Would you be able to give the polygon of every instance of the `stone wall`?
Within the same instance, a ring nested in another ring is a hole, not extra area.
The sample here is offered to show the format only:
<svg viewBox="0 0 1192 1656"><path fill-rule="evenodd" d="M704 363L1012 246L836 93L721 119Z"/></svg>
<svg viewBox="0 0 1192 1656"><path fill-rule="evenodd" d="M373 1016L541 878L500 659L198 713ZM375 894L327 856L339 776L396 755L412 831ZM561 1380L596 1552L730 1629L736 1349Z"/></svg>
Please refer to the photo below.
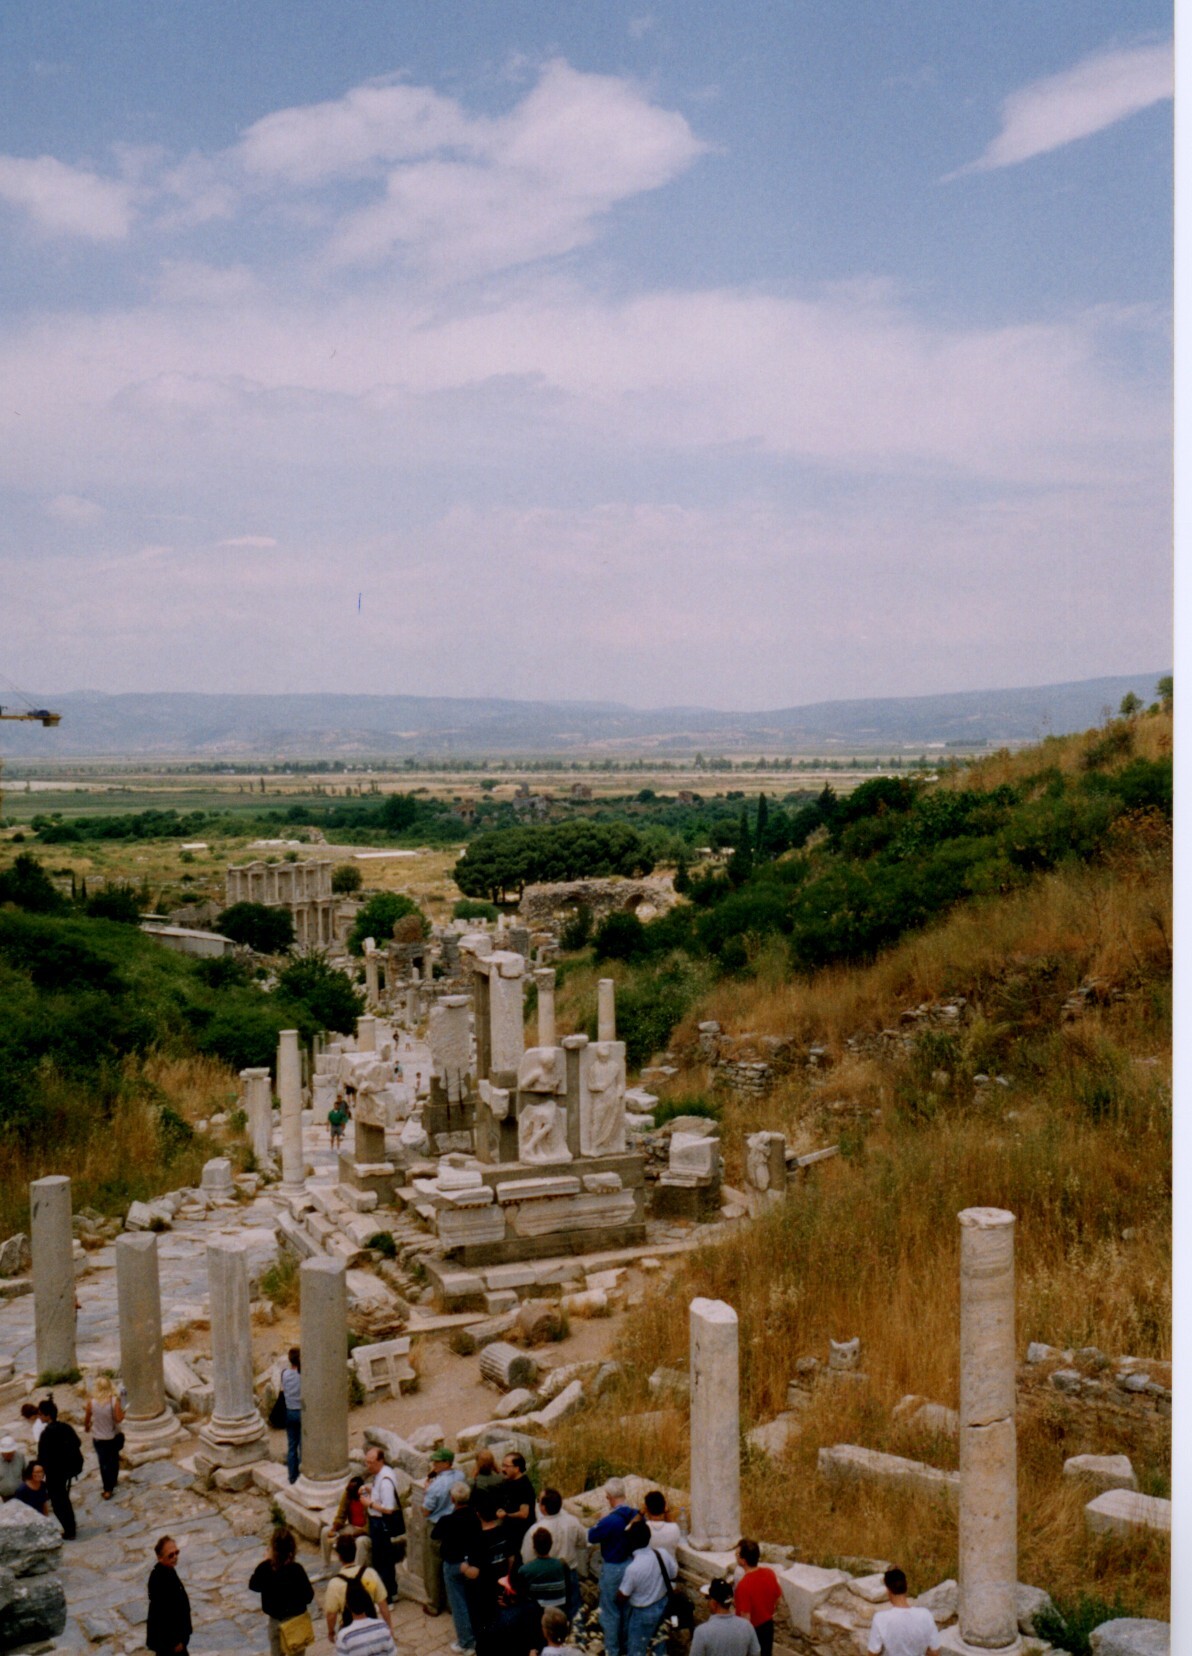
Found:
<svg viewBox="0 0 1192 1656"><path fill-rule="evenodd" d="M636 912L645 905L657 913L664 912L674 905L676 898L668 883L618 878L604 878L530 885L525 888L518 909L519 918L530 927L542 927L557 919L587 907L596 925L613 912Z"/></svg>
<svg viewBox="0 0 1192 1656"><path fill-rule="evenodd" d="M1018 1371L1018 1399L1020 1418L1045 1415L1064 1431L1066 1453L1103 1453L1110 1449L1167 1458L1170 1454L1172 1402L1172 1371L1170 1362L1126 1356L1112 1359L1095 1347L1062 1350L1042 1343L1032 1343Z"/></svg>

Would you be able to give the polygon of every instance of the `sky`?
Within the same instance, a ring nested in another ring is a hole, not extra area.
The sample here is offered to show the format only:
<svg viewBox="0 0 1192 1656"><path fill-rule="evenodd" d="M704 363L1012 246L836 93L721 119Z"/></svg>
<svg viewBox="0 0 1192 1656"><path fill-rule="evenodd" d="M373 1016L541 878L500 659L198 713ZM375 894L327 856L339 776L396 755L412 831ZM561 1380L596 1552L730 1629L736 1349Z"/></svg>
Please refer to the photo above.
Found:
<svg viewBox="0 0 1192 1656"><path fill-rule="evenodd" d="M1165 669L1171 661L1172 20L1170 6L1102 0L854 0L854 4L483 0L211 0L23 0L0 10L0 674L27 690L336 691L587 699L759 709L843 697L926 694Z"/></svg>

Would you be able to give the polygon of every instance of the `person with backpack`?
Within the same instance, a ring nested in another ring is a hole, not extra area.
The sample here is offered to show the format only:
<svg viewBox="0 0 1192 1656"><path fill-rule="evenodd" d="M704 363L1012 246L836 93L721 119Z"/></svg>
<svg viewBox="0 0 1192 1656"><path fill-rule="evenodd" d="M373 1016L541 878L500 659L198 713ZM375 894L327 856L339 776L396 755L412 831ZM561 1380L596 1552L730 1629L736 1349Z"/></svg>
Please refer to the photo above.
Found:
<svg viewBox="0 0 1192 1656"><path fill-rule="evenodd" d="M335 1539L335 1551L340 1563L339 1571L327 1585L323 1606L329 1640L333 1643L342 1625L348 1587L353 1582L359 1582L368 1594L381 1618L392 1632L392 1621L384 1584L375 1571L366 1565L357 1563L357 1541L352 1535L342 1534Z"/></svg>
<svg viewBox="0 0 1192 1656"><path fill-rule="evenodd" d="M39 1414L44 1424L38 1444L37 1457L45 1471L46 1488L54 1514L62 1527L64 1539L73 1541L77 1534L77 1524L70 1496L71 1483L85 1470L81 1440L72 1427L58 1418L58 1408L52 1397L47 1397L39 1404Z"/></svg>
<svg viewBox="0 0 1192 1656"><path fill-rule="evenodd" d="M396 1648L391 1632L377 1617L374 1603L361 1583L353 1582L347 1586L344 1615L345 1624L335 1636L335 1649L339 1656L396 1656Z"/></svg>
<svg viewBox="0 0 1192 1656"><path fill-rule="evenodd" d="M268 1618L268 1636L271 1656L294 1656L314 1642L315 1636L308 1609L314 1598L314 1591L304 1568L296 1559L297 1548L293 1532L285 1525L273 1530L266 1558L257 1565L248 1582L249 1591L260 1594L262 1610Z"/></svg>

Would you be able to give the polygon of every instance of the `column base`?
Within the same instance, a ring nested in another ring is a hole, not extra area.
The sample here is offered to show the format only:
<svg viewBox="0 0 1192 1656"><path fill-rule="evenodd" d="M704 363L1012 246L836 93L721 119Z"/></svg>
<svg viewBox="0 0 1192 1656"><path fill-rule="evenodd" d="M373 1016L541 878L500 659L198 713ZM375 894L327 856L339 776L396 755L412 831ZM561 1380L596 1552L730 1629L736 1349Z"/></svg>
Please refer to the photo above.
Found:
<svg viewBox="0 0 1192 1656"><path fill-rule="evenodd" d="M125 1436L125 1445L121 1453L121 1462L133 1468L154 1459L169 1458L173 1446L184 1433L184 1429L170 1409L164 1409L159 1415L145 1420L125 1418L121 1426Z"/></svg>
<svg viewBox="0 0 1192 1656"><path fill-rule="evenodd" d="M941 1631L940 1636L940 1650L951 1652L955 1656L1020 1656L1023 1649L1021 1637L1016 1630L1012 1643L995 1646L981 1646L973 1645L965 1641L957 1624Z"/></svg>
<svg viewBox="0 0 1192 1656"><path fill-rule="evenodd" d="M328 1479L312 1479L302 1473L294 1484L288 1486L287 1492L291 1499L311 1511L337 1506L351 1472L351 1467L346 1465L341 1475Z"/></svg>
<svg viewBox="0 0 1192 1656"><path fill-rule="evenodd" d="M206 1475L217 1469L246 1465L270 1458L268 1431L258 1416L255 1431L250 1422L243 1430L231 1429L225 1436L209 1422L199 1432L200 1447L195 1456L196 1467Z"/></svg>

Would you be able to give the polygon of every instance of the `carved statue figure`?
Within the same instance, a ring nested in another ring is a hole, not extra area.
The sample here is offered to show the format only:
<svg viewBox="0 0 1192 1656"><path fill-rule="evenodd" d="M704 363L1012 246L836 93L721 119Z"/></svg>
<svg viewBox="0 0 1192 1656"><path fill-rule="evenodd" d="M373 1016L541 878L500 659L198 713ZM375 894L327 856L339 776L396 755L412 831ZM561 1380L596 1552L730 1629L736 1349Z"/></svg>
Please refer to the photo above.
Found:
<svg viewBox="0 0 1192 1656"><path fill-rule="evenodd" d="M771 1181L769 1159L769 1134L760 1133L748 1136L746 1144L747 1152L747 1180L752 1187L763 1193L769 1189Z"/></svg>
<svg viewBox="0 0 1192 1656"><path fill-rule="evenodd" d="M588 1106L581 1150L586 1156L595 1156L620 1153L625 1150L624 1097L623 1090L624 1068L618 1047L609 1042L599 1042L587 1050L591 1053L587 1071Z"/></svg>
<svg viewBox="0 0 1192 1656"><path fill-rule="evenodd" d="M531 1047L524 1052L519 1065L518 1076L518 1092L556 1095L564 1091L566 1084L564 1055L562 1049L554 1047Z"/></svg>
<svg viewBox="0 0 1192 1656"><path fill-rule="evenodd" d="M569 1162L573 1158L566 1141L566 1114L552 1099L544 1097L540 1102L524 1107L518 1119L518 1157L521 1162L542 1164Z"/></svg>

